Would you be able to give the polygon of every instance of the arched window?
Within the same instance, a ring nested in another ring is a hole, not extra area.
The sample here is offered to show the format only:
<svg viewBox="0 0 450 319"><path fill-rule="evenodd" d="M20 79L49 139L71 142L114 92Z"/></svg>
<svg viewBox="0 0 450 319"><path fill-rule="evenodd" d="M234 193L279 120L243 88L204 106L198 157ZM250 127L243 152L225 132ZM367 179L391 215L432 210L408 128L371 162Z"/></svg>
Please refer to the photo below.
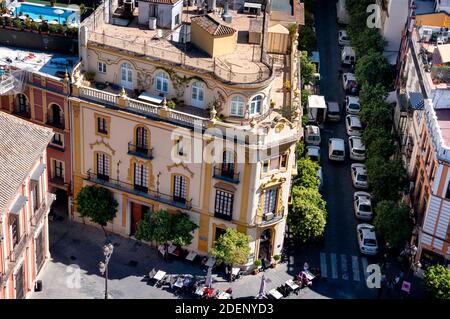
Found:
<svg viewBox="0 0 450 319"><path fill-rule="evenodd" d="M19 93L16 97L16 107L15 111L20 114L27 115L29 115L30 109L29 111L29 106L28 99L26 96L26 95Z"/></svg>
<svg viewBox="0 0 450 319"><path fill-rule="evenodd" d="M259 114L261 111L261 109L263 98L261 95L256 95L252 100L250 104L249 113L250 115Z"/></svg>
<svg viewBox="0 0 450 319"><path fill-rule="evenodd" d="M121 85L125 88L129 89L133 89L133 83L132 76L133 70L131 66L132 65L127 62L126 62L121 65Z"/></svg>
<svg viewBox="0 0 450 319"><path fill-rule="evenodd" d="M169 78L167 74L163 72L159 72L156 76L156 90L157 90L164 93L168 93L169 82Z"/></svg>
<svg viewBox="0 0 450 319"><path fill-rule="evenodd" d="M233 177L234 173L234 164L235 166L234 158L234 154L232 151L228 151L228 150L223 152L222 171L222 175L225 176Z"/></svg>
<svg viewBox="0 0 450 319"><path fill-rule="evenodd" d="M54 126L59 128L64 129L64 115L61 107L55 103L53 103L49 106L48 123Z"/></svg>
<svg viewBox="0 0 450 319"><path fill-rule="evenodd" d="M203 108L204 104L204 85L200 82L197 81L192 84L192 97L191 102L192 100L192 106Z"/></svg>
<svg viewBox="0 0 450 319"><path fill-rule="evenodd" d="M240 96L233 96L231 100L231 107L230 114L233 116L237 116L242 117L244 116L244 112L245 102L244 98Z"/></svg>
<svg viewBox="0 0 450 319"><path fill-rule="evenodd" d="M146 153L148 149L148 129L140 126L141 127L136 128L136 149L138 152L142 152Z"/></svg>

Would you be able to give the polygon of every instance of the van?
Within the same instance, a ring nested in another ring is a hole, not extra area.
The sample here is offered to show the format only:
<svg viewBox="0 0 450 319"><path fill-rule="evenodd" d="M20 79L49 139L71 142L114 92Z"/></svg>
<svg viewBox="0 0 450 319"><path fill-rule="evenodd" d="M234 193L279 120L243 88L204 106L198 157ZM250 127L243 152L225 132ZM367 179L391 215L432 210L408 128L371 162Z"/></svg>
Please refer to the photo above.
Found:
<svg viewBox="0 0 450 319"><path fill-rule="evenodd" d="M321 139L320 132L320 128L317 126L311 125L309 125L305 127L305 140L307 144L316 146L320 145Z"/></svg>
<svg viewBox="0 0 450 319"><path fill-rule="evenodd" d="M349 66L355 64L356 60L356 56L355 52L353 48L349 46L344 46L341 52L341 62L343 65L347 65Z"/></svg>
<svg viewBox="0 0 450 319"><path fill-rule="evenodd" d="M328 145L329 159L335 161L344 161L345 159L345 144L343 139L334 138L330 138L328 142Z"/></svg>
<svg viewBox="0 0 450 319"><path fill-rule="evenodd" d="M339 104L336 102L327 102L327 118L329 121L333 121L337 122L341 120L340 113L341 113L340 111Z"/></svg>

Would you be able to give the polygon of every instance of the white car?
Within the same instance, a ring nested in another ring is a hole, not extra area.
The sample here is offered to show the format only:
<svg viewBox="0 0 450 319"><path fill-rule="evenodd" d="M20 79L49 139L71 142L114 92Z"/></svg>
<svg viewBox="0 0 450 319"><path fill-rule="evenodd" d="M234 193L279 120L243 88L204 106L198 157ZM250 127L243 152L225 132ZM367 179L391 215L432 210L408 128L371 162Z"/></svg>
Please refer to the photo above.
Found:
<svg viewBox="0 0 450 319"><path fill-rule="evenodd" d="M353 96L346 96L344 103L347 114L357 114L359 113L361 109L359 97Z"/></svg>
<svg viewBox="0 0 450 319"><path fill-rule="evenodd" d="M362 138L358 136L350 136L348 140L349 140L349 149L350 157L352 160L359 161L365 161L366 159L366 150L365 146L362 141Z"/></svg>
<svg viewBox="0 0 450 319"><path fill-rule="evenodd" d="M348 45L350 45L350 41L346 30L340 30L338 34L338 41L339 45L343 46Z"/></svg>
<svg viewBox="0 0 450 319"><path fill-rule="evenodd" d="M357 219L364 220L368 220L372 219L373 215L372 204L371 200L372 198L370 194L366 192L360 191L354 193L354 212Z"/></svg>
<svg viewBox="0 0 450 319"><path fill-rule="evenodd" d="M367 255L376 255L378 252L378 245L374 226L369 224L358 224L357 227L357 236L359 247L361 253Z"/></svg>
<svg viewBox="0 0 450 319"><path fill-rule="evenodd" d="M320 147L316 146L310 146L306 147L306 154L311 160L316 162L320 162Z"/></svg>
<svg viewBox="0 0 450 319"><path fill-rule="evenodd" d="M351 174L352 178L353 186L358 189L369 189L368 180L366 166L363 164L361 164L356 163L351 165Z"/></svg>
<svg viewBox="0 0 450 319"><path fill-rule="evenodd" d="M362 134L362 125L360 120L358 116L354 115L347 115L346 118L346 130L348 135L351 136L361 136Z"/></svg>

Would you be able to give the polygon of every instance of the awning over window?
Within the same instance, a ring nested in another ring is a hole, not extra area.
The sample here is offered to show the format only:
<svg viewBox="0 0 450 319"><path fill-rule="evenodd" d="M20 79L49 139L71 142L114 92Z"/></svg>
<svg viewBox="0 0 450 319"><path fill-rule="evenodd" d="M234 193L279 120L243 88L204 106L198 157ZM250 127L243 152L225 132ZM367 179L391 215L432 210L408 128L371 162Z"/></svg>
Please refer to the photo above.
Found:
<svg viewBox="0 0 450 319"><path fill-rule="evenodd" d="M27 201L29 199L25 196L19 196L19 198L15 201L10 210L10 214L19 215L20 212L23 207Z"/></svg>
<svg viewBox="0 0 450 319"><path fill-rule="evenodd" d="M424 108L424 101L422 93L416 92L409 92L409 98L411 106L414 109L419 110Z"/></svg>
<svg viewBox="0 0 450 319"><path fill-rule="evenodd" d="M45 169L45 165L44 163L40 163L31 176L31 180L36 181L38 181L40 177Z"/></svg>

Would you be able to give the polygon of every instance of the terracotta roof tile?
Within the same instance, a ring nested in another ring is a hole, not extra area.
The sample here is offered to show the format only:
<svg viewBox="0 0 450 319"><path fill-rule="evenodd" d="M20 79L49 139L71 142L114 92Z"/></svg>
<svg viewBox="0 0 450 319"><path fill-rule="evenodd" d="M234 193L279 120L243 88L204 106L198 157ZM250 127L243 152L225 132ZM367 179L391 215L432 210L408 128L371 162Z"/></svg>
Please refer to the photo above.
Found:
<svg viewBox="0 0 450 319"><path fill-rule="evenodd" d="M197 24L211 35L216 36L230 35L235 34L236 30L232 28L221 23L211 16L209 15L202 15L204 16L199 16L191 18L191 21Z"/></svg>
<svg viewBox="0 0 450 319"><path fill-rule="evenodd" d="M0 111L0 216L2 215L19 188L30 171L38 158L46 148L53 135L53 131L47 128L37 125Z"/></svg>

